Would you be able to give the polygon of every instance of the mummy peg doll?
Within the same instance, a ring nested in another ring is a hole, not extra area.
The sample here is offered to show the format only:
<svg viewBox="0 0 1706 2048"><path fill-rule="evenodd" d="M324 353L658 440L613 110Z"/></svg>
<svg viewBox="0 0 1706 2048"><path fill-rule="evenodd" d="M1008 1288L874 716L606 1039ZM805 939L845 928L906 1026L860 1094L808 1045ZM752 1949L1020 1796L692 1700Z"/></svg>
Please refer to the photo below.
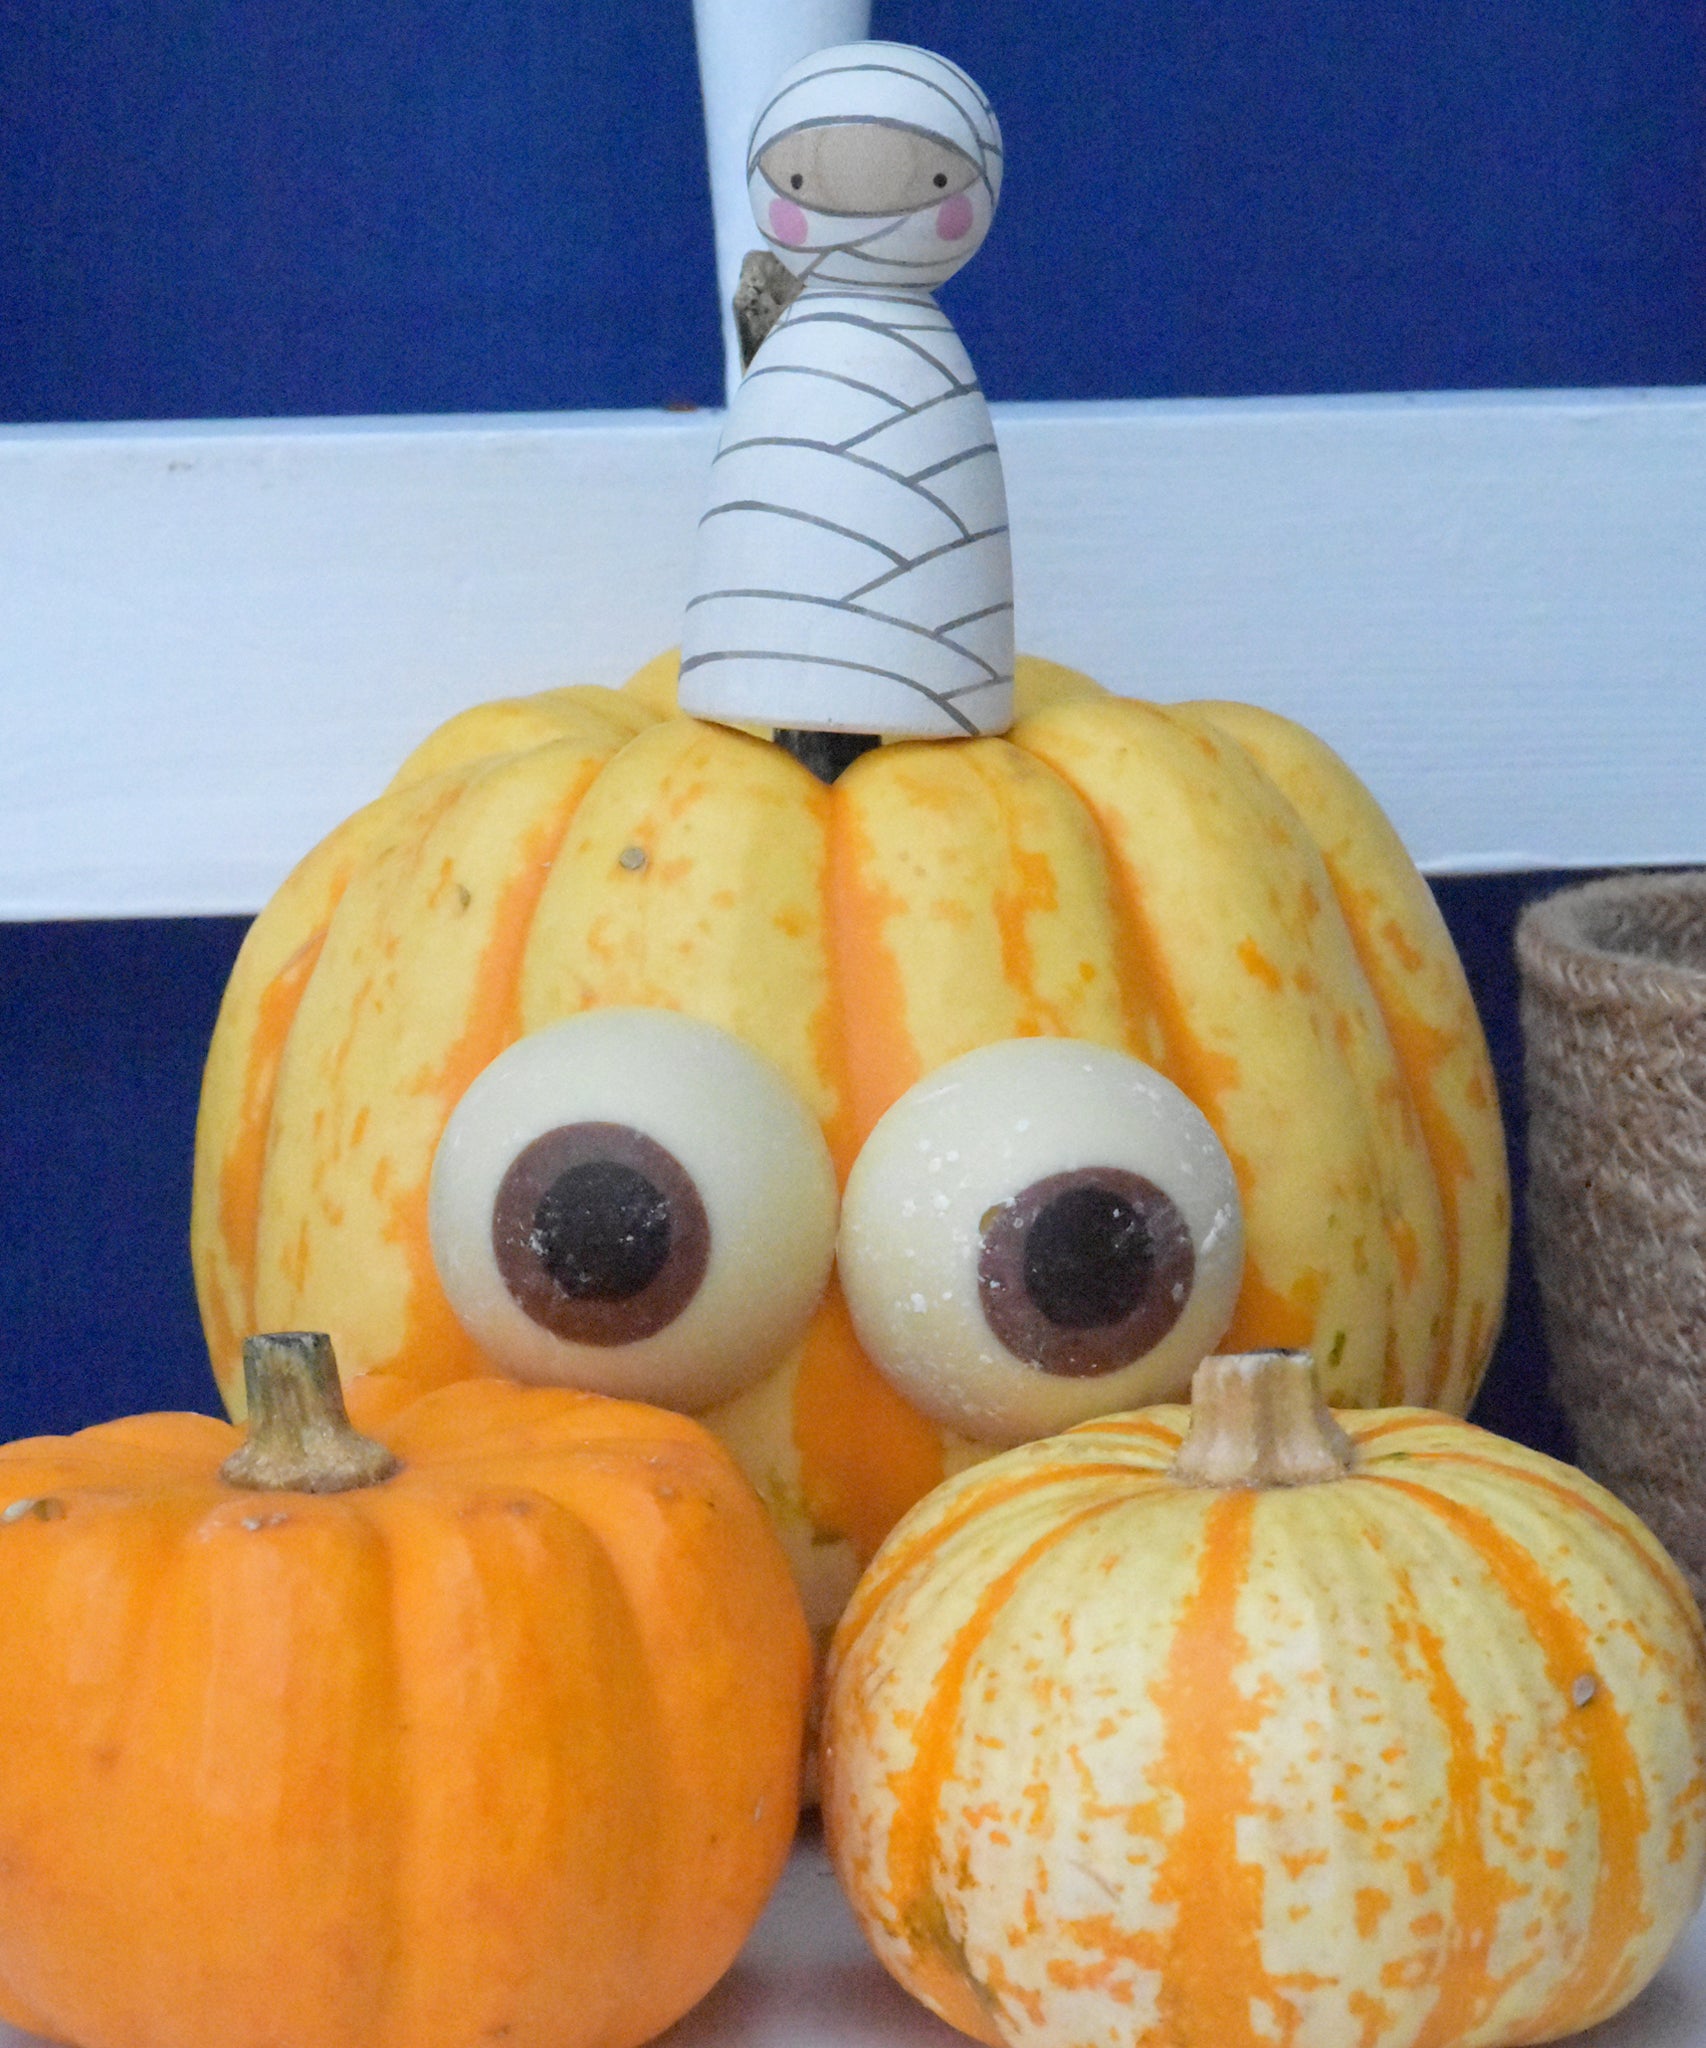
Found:
<svg viewBox="0 0 1706 2048"><path fill-rule="evenodd" d="M819 51L786 73L759 112L748 151L749 193L759 230L800 285L761 344L730 406L699 531L696 579L684 626L680 704L699 717L811 732L944 738L1005 730L1012 720L1012 577L1004 483L989 413L966 351L931 292L973 255L987 233L1001 187L1002 149L997 119L975 82L948 60L908 45L867 41Z"/></svg>

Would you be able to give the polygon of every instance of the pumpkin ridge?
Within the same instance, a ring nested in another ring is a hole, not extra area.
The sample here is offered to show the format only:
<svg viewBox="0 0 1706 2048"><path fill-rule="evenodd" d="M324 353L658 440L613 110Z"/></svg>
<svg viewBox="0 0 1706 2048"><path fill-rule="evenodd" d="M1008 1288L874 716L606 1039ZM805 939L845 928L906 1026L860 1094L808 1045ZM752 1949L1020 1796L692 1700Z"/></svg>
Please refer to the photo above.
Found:
<svg viewBox="0 0 1706 2048"><path fill-rule="evenodd" d="M906 1029L905 982L884 930L899 901L867 877L873 844L857 808L858 794L885 765L879 749L866 753L817 799L825 806L824 858L820 886L829 986L812 1035L832 1084L833 1112L823 1126L840 1186L881 1112L918 1077L923 1065ZM802 1339L788 1426L805 1513L816 1532L849 1541L862 1567L896 1519L944 1477L942 1433L895 1390L857 1344L837 1278L832 1271L819 1312Z"/></svg>
<svg viewBox="0 0 1706 2048"><path fill-rule="evenodd" d="M215 1378L229 1410L240 1417L243 1400L241 1342L257 1327L256 1296L260 1228L278 1082L296 1020L333 921L354 873L385 835L427 830L456 799L464 778L447 777L369 802L300 860L247 932L225 991L206 1064L195 1132L191 1230L192 1266ZM280 928L287 942L296 926L301 931L254 993L249 986L269 953L278 953ZM240 1017L253 1008L255 1038L245 1044Z"/></svg>
<svg viewBox="0 0 1706 2048"><path fill-rule="evenodd" d="M535 822L516 847L518 865L505 886L492 932L475 970L475 991L461 1036L444 1049L435 1069L424 1071L408 1084L411 1091L438 1095L445 1118L483 1068L520 1035L519 976L544 886L580 805L603 764L599 756L585 756L552 811ZM401 1248L410 1267L402 1336L396 1358L445 1357L463 1367L444 1375L452 1378L490 1369L444 1300L432 1256L426 1212L430 1172L430 1168L395 1206L385 1236Z"/></svg>
<svg viewBox="0 0 1706 2048"><path fill-rule="evenodd" d="M1393 1566L1394 1583L1404 1611L1392 1615L1390 1632L1395 1661L1402 1670L1408 1663L1407 1648L1419 1659L1435 1724L1445 1735L1445 1819L1432 1859L1450 1879L1452 1907L1445 1958L1431 1971L1436 1995L1415 2037L1413 2048L1451 2048L1484 2019L1508 1989L1537 1965L1534 1953L1498 1979L1487 1968L1502 1906L1520 1896L1522 1889L1488 1859L1484 1848L1481 1791L1483 1762L1466 1699L1447 1667L1442 1636L1424 1620L1424 1604L1406 1567Z"/></svg>
<svg viewBox="0 0 1706 2048"><path fill-rule="evenodd" d="M384 1973L378 1954L352 1955L346 1927L366 1921L368 1900L385 1897L394 1785L384 1762L388 1734L377 1683L389 1653L383 1606L387 1579L368 1515L342 1498L244 1496L209 1478L176 1498L181 1517L153 1594L151 1618L126 1705L127 1750L138 1766L116 1790L127 1792L138 1867L170 1868L187 1855L195 1872L189 1899L150 1898L143 1945L158 1958L145 1989L123 1989L148 2005L112 2030L121 2039L151 2040L147 2006L181 2015L192 2037L319 2034L306 2015L332 2010L341 2026L359 2033L371 2018ZM295 1887L293 1865L316 1861L307 1836L332 1823L361 1845L359 1863L322 1891ZM278 1816L293 1814L305 1840L282 1851L281 1876L294 1901L288 1928L280 1927L275 1897L248 1882L256 1855L275 1847ZM194 1823L161 1798L156 1773L163 1761L194 1792ZM331 1669L301 1646L335 1636L351 1648ZM181 1673L207 1670L218 1662L218 1684L184 1690ZM225 1977L220 2011L209 2012L207 1981ZM195 1929L187 1941L177 1918L181 1912ZM334 1753L359 1764L332 1769Z"/></svg>
<svg viewBox="0 0 1706 2048"><path fill-rule="evenodd" d="M998 888L991 907L999 939L1003 974L1009 986L1022 993L1016 1036L1076 1036L1074 1021L1039 988L1037 952L1027 923L1031 913L1059 908L1059 882L1046 852L1023 846L1018 813L1015 763L1038 773L1047 773L1020 750L1000 740L969 744L960 757L985 791L999 818L1012 878L1008 887Z"/></svg>
<svg viewBox="0 0 1706 2048"><path fill-rule="evenodd" d="M1456 1246L1443 1212L1435 1165L1424 1142L1408 1076L1395 1047L1324 850L1288 792L1240 742L1186 705L1163 710L1183 731L1207 734L1235 773L1253 819L1290 842L1290 856L1303 870L1311 967L1305 996L1322 1035L1356 1074L1366 1109L1365 1135L1388 1307L1382 1406L1425 1396L1442 1379L1449 1364L1444 1348L1455 1298Z"/></svg>
<svg viewBox="0 0 1706 2048"><path fill-rule="evenodd" d="M940 1514L916 1529L897 1527L859 1583L836 1634L837 1657L851 1652L862 1630L907 1578L930 1569L934 1556L969 1524L990 1512L1053 1486L1070 1489L1081 1480L1111 1479L1131 1482L1136 1489L1165 1476L1162 1468L1145 1468L1115 1458L1104 1463L1076 1463L1064 1474L1057 1466L1014 1475L1009 1471L987 1474L977 1466L969 1468L954 1498Z"/></svg>
<svg viewBox="0 0 1706 2048"><path fill-rule="evenodd" d="M55 1721L72 1735L69 1750L76 1776L66 1831L76 1856L93 1828L96 1795L108 1812L130 1793L130 1743L158 1601L158 1579L172 1564L206 1499L199 1494L148 1515L115 1554L107 1529L131 1504L123 1496L81 1501L70 1523L57 1525L55 1597L48 1598L47 1574L18 1569L21 1560L13 1556L10 1605L33 1656L32 1687L45 1674L50 1682L71 1666L65 1637L81 1616L83 1583L90 1580L104 1596L104 1606L125 1624L103 1631L100 1689L82 1697L72 1688ZM0 1862L6 1909L0 1942L8 1989L23 1974L18 1996L38 2011L38 2031L52 2039L89 2038L88 2016L111 1991L103 1984L73 1980L69 1985L30 1967L39 1944L27 1914L28 1895L14 1902L11 1882L27 1865L10 1852ZM33 1701L6 1756L13 1784L32 1793L29 1817L38 1823L43 1760L34 1739L48 1724ZM0 1671L0 1712L13 1721L13 1673ZM89 1931L81 1897L56 1900L56 1914L76 1918Z"/></svg>
<svg viewBox="0 0 1706 2048"><path fill-rule="evenodd" d="M1135 1415L1115 1415L1077 1424L1068 1434L1079 1433L1102 1435L1154 1444L1163 1451L1176 1453L1184 1440L1185 1430Z"/></svg>
<svg viewBox="0 0 1706 2048"><path fill-rule="evenodd" d="M1181 1077L1176 1060L1181 1019L1176 997L1170 1009L1164 999L1171 991L1160 970L1154 936L1117 859L1098 811L1055 758L1030 746L1026 729L1018 726L1007 736L1008 743L1024 754L1031 765L1055 783L1081 814L1100 858L1114 930L1112 972L1116 984L1121 1048L1162 1070L1209 1113L1195 1089L1206 1077L1189 1082ZM1085 701L1095 705L1108 701L1102 693Z"/></svg>
<svg viewBox="0 0 1706 2048"><path fill-rule="evenodd" d="M1226 750L1213 735L1186 727L1155 706L1112 699L1071 702L1035 716L1014 736L1071 784L1099 825L1116 891L1126 902L1140 977L1160 1021L1165 1055L1158 1064L1208 1116L1231 1157L1246 1207L1245 1281L1224 1345L1233 1350L1313 1348L1328 1391L1367 1383L1381 1368L1388 1292L1375 1279L1374 1261L1391 1258L1379 1212L1366 1109L1340 1053L1320 1031L1295 977L1320 979L1279 879L1296 850L1274 839L1226 768ZM1230 932L1256 938L1281 971L1279 994L1238 962ZM1327 1216L1346 1254L1323 1264L1320 1242L1300 1235L1296 1219L1312 1208ZM1295 1129L1300 1100L1310 1103L1310 1142L1300 1145ZM1358 1235L1370 1241L1363 1262L1350 1255Z"/></svg>
<svg viewBox="0 0 1706 2048"><path fill-rule="evenodd" d="M458 1746L496 1741L525 1764L464 1789L463 1803L450 1804L442 1793L400 1808L409 1822L396 1847L398 1970L393 1985L387 2048L448 2047L446 1990L469 1976L486 1988L487 2011L468 2011L464 1991L453 2000L460 2038L501 2027L537 2041L541 2011L522 2012L491 1981L512 1974L498 1959L549 1948L551 1969L533 1972L528 2004L545 2010L558 2001L608 2016L614 1997L609 1957L645 1951L630 1894L608 1875L592 1891L609 1916L583 1912L572 1927L561 1924L561 1879L543 1852L563 1839L572 1793L565 1779L579 1754L612 1828L655 1839L657 1816L640 1774L625 1766L656 1746L643 1693L626 1680L637 1658L631 1608L603 1543L568 1502L507 1480L501 1471L440 1473L430 1462L366 1507L383 1541L396 1589L388 1633L397 1677L398 1782L434 1789L459 1780L446 1761ZM469 1839L485 1841L480 1878L460 1897L445 1894L440 1872L447 1860L466 1870ZM608 1651L600 1672L575 1680L571 1659L557 1647L590 1640ZM567 1851L609 1865L615 1843L601 1849L588 1833ZM620 1720L636 1737L626 1754L614 1731ZM520 1699L531 1704L531 1723L515 1710ZM509 1701L501 1729L491 1715Z"/></svg>
<svg viewBox="0 0 1706 2048"><path fill-rule="evenodd" d="M1132 1505L1125 1492L1066 1513L1017 1555L986 1587L971 1615L955 1632L943 1655L926 1705L913 1730L913 1759L891 1784L895 1810L887 1847L888 1883L895 1933L909 1945L918 1974L913 1989L955 2026L986 2040L978 2021L992 2009L993 1991L976 1980L962 1944L944 1944L945 1917L934 1874L935 1829L946 1784L955 1774L953 1739L970 1664L1032 1565L1101 1514ZM929 1945L920 1952L920 1937Z"/></svg>
<svg viewBox="0 0 1706 2048"><path fill-rule="evenodd" d="M1504 1289L1502 1266L1495 1256L1488 1268L1496 1282L1488 1308L1472 1299L1468 1250L1474 1237L1464 1197L1490 1174L1489 1201L1477 1206L1477 1223L1508 1234L1508 1183L1502 1155L1475 1168L1461 1126L1441 1097L1438 1075L1446 1062L1468 1049L1472 1072L1464 1084L1466 1102L1476 1088L1491 1096L1493 1076L1481 1025L1436 900L1411 863L1394 830L1349 768L1329 746L1296 722L1252 706L1210 701L1190 708L1251 755L1297 808L1320 848L1348 931L1385 1020L1429 1157L1446 1223L1450 1270L1449 1372L1438 1394L1440 1405L1466 1410L1485 1369L1499 1325ZM1446 990L1454 1016L1451 1030L1426 1020L1414 1000L1412 984L1424 969ZM1414 945L1402 928L1407 920L1416 928Z"/></svg>
<svg viewBox="0 0 1706 2048"><path fill-rule="evenodd" d="M236 1126L219 1165L216 1187L217 1234L231 1268L228 1285L234 1285L242 1297L235 1314L225 1288L209 1289L207 1342L223 1389L229 1379L231 1412L241 1415L240 1345L255 1321L254 1286L262 1183L278 1066L303 993L319 958L325 935L324 926L310 937L263 991L242 1082Z"/></svg>
<svg viewBox="0 0 1706 2048"><path fill-rule="evenodd" d="M1222 1095L1238 1078L1226 1060L1203 1045L1189 1024L1187 1009L1171 975L1166 970L1152 920L1146 915L1142 880L1121 847L1105 811L1078 782L1058 755L1028 745L1031 734L1019 731L1013 737L1065 783L1095 821L1110 855L1110 871L1133 960L1132 985L1142 993L1136 998L1137 1013L1153 1018L1162 1046L1160 1065L1218 1127ZM1086 700L1097 712L1107 708L1100 700ZM1245 1183L1248 1168L1241 1166L1239 1177Z"/></svg>
<svg viewBox="0 0 1706 2048"><path fill-rule="evenodd" d="M1561 1724L1566 1738L1581 1755L1598 1825L1599 1853L1594 1894L1581 1956L1533 2022L1533 2038L1546 2039L1549 2032L1586 2026L1612 2007L1630 1968L1627 1950L1652 1917L1641 1910L1645 1893L1638 1848L1649 1818L1639 1772L1621 1710L1612 1711L1572 1712ZM1568 1700L1576 1679L1595 1668L1591 1641L1536 1560L1482 1511L1396 1474L1380 1474L1385 1485L1410 1497L1447 1525L1484 1561L1540 1650L1559 1699Z"/></svg>
<svg viewBox="0 0 1706 2048"><path fill-rule="evenodd" d="M491 757L416 787L431 794L415 817L353 877L338 906L281 1062L272 1118L257 1265L256 1327L328 1329L350 1376L394 1366L423 1387L489 1370L437 1284L425 1224L432 1149L461 1089L516 1030L513 974L537 897L568 819L604 758L571 739L525 752ZM397 1100L395 1119L373 1117L374 1074ZM438 948L402 944L421 922L443 938Z"/></svg>
<svg viewBox="0 0 1706 2048"><path fill-rule="evenodd" d="M1248 2037L1254 2007L1265 2006L1284 2043L1292 2042L1301 2016L1282 1993L1289 1979L1271 1974L1262 1958L1263 1870L1239 1856L1236 1816L1249 1805L1251 1772L1244 1749L1266 1719L1267 1701L1241 1692L1235 1676L1248 1650L1235 1618L1254 1547L1259 1491L1235 1488L1208 1502L1196 1582L1179 1613L1167 1665L1152 1687L1164 1732L1155 1775L1181 1799L1182 1814L1154 1878L1153 1897L1175 1909L1157 1991L1161 2027L1177 2029L1186 2015L1207 2015L1212 2038L1230 2043Z"/></svg>
<svg viewBox="0 0 1706 2048"><path fill-rule="evenodd" d="M881 748L863 756L832 787L826 887L833 983L840 1001L842 1047L858 1046L858 1058L848 1057L843 1114L836 1119L830 1144L842 1179L881 1114L920 1077L923 1065L906 1023L905 982L885 928L903 906L898 898L868 877L876 855L870 831L853 804L873 775L889 770Z"/></svg>
<svg viewBox="0 0 1706 2048"><path fill-rule="evenodd" d="M277 1034L275 1044L263 1047L264 1065L250 1068L244 1083L255 1087L255 1099L239 1108L258 1153L257 1179L228 1220L238 1245L226 1253L244 1281L243 1327L230 1330L230 1349L224 1357L213 1351L213 1368L229 1413L241 1420L244 1400L240 1342L264 1322L259 1303L264 1238L279 1134L277 1106L297 1051L297 1027L305 1006L313 1002L317 974L355 878L385 850L425 838L455 806L467 784L467 774L452 772L371 802L297 866L291 881L307 875L317 860L336 851L340 864L328 880L310 929L273 977L275 981L298 960L306 970L279 994L271 1022ZM280 912L295 908L288 883L250 928L226 995L227 1004L239 995L245 955L269 942ZM208 1321L217 1290L204 1279L198 1260L198 1287ZM226 1216L222 1212L219 1235L206 1260L211 1268L221 1247L229 1247ZM213 1185L221 1202L225 1192L223 1168L231 1144L228 1136ZM213 1046L216 1052L228 1034L223 1004ZM270 982L257 1000L257 1012L265 1016L274 983ZM204 1082L203 1115L214 1105ZM203 1134L198 1118L198 1150Z"/></svg>
<svg viewBox="0 0 1706 2048"><path fill-rule="evenodd" d="M1706 1629L1697 1604L1667 1554L1643 1542L1624 1518L1610 1514L1587 1488L1564 1482L1519 1460L1498 1457L1469 1448L1444 1451L1415 1450L1402 1454L1407 1465L1436 1464L1471 1468L1496 1475L1502 1481L1516 1481L1533 1488L1570 1511L1586 1515L1599 1530L1639 1564L1654 1591L1662 1594L1680 1625L1706 1649ZM1360 1477L1384 1481L1396 1476L1374 1465L1359 1472ZM1369 1441L1369 1435L1360 1435L1359 1444Z"/></svg>
<svg viewBox="0 0 1706 2048"><path fill-rule="evenodd" d="M1339 1411L1341 1420L1360 1446L1379 1442L1392 1435L1405 1433L1419 1427L1434 1428L1460 1419L1426 1407L1404 1406L1396 1409L1385 1409L1371 1412Z"/></svg>

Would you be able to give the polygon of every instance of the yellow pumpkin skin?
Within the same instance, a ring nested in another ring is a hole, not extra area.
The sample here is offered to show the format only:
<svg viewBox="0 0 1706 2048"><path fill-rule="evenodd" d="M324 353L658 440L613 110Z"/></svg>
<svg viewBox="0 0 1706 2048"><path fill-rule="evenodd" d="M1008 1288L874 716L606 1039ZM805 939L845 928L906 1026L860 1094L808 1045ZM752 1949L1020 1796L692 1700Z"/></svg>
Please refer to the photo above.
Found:
<svg viewBox="0 0 1706 2048"><path fill-rule="evenodd" d="M93 2048L630 2048L676 2020L729 1967L786 1859L794 1829L812 1648L791 1577L768 1520L727 1453L693 1421L643 1405L483 1378L422 1396L384 1376L351 1385L350 1418L402 1458L396 1477L347 1492L247 1491L218 1476L242 1432L202 1415L147 1415L0 1447L0 1638L0 2014L33 2033Z"/></svg>
<svg viewBox="0 0 1706 2048"><path fill-rule="evenodd" d="M1338 1413L1359 1457L1348 1477L1297 1486L1184 1485L1168 1474L1191 1411L1162 1406L1024 1445L949 1481L900 1524L861 1581L834 1640L821 1770L826 1839L855 1913L888 1971L966 2034L1011 2048L1258 2048L1470 2048L1568 2035L1619 2008L1647 1982L1699 1903L1706 1856L1706 1638L1681 1576L1636 1518L1580 1473L1441 1414L1408 1409Z"/></svg>
<svg viewBox="0 0 1706 2048"><path fill-rule="evenodd" d="M207 1063L197 1140L191 1250L214 1370L235 1411L241 1338L253 1328L329 1329L347 1373L400 1371L427 1385L490 1369L444 1300L428 1248L425 1196L434 1147L454 1104L484 1065L522 1033L602 1004L661 1005L725 1027L772 1059L820 1121L843 1177L878 1116L921 1075L976 1046L1019 1035L1071 1035L1128 1051L1162 1068L1205 1110L1234 1159L1246 1209L1249 1266L1228 1346L1311 1346L1335 1401L1469 1404L1499 1328L1509 1240L1503 1136L1485 1044L1459 964L1429 892L1368 794L1329 751L1284 719L1232 705L1162 708L1113 697L1074 672L1021 658L1018 724L1009 738L882 747L826 788L773 744L674 714L674 656L664 656L619 692L580 687L473 708L429 737L383 794L310 852L253 926L232 975ZM863 1564L905 1508L980 1453L909 1408L862 1354L835 1282L801 1345L772 1375L707 1416L771 1507L817 1625L832 1623Z"/></svg>

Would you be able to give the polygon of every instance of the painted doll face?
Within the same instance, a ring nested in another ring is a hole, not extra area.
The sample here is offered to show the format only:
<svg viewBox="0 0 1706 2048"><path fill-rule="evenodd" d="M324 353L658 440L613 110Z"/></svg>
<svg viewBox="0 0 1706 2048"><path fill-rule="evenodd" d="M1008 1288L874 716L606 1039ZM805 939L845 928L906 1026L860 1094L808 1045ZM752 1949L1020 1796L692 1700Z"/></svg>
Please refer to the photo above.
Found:
<svg viewBox="0 0 1706 2048"><path fill-rule="evenodd" d="M1001 180L1001 143L994 116L976 83L943 58L902 45L867 43L819 52L785 76L759 115L749 151L749 193L756 223L779 256L797 275L832 285L930 288L954 273L979 247L993 217Z"/></svg>

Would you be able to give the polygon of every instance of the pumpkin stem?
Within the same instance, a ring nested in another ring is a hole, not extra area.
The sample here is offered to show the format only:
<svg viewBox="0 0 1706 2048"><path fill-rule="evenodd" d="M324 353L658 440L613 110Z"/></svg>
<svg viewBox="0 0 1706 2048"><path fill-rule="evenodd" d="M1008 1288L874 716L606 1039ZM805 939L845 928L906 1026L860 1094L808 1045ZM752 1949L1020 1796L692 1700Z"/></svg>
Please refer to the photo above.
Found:
<svg viewBox="0 0 1706 2048"><path fill-rule="evenodd" d="M1171 1476L1181 1484L1257 1488L1307 1485L1343 1478L1354 1466L1356 1450L1320 1395L1309 1352L1272 1350L1204 1358L1193 1376L1190 1429L1171 1467Z"/></svg>
<svg viewBox="0 0 1706 2048"><path fill-rule="evenodd" d="M833 784L844 770L859 756L880 744L880 736L873 733L852 733L778 728L774 734L775 743L798 760L824 783Z"/></svg>
<svg viewBox="0 0 1706 2048"><path fill-rule="evenodd" d="M231 1485L252 1490L334 1492L380 1483L399 1470L399 1461L387 1447L357 1432L349 1422L330 1336L316 1332L282 1332L246 1338L243 1353L248 1412L248 1440L223 1463L220 1476Z"/></svg>

